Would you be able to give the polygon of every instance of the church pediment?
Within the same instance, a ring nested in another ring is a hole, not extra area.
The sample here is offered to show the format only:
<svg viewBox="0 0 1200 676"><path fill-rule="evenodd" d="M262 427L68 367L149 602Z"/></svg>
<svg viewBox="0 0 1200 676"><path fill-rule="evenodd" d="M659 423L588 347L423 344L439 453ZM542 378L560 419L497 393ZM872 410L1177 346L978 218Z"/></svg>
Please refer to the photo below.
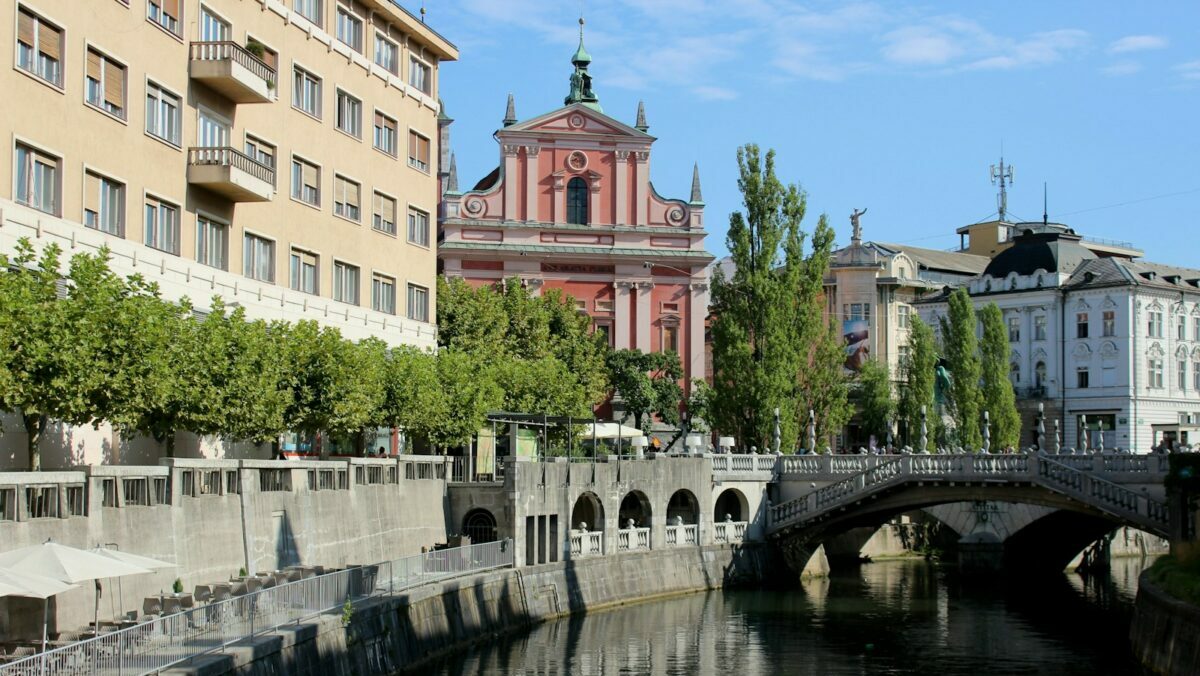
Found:
<svg viewBox="0 0 1200 676"><path fill-rule="evenodd" d="M525 132L542 133L587 134L625 136L641 140L653 140L652 136L582 104L572 104L534 118L508 126L501 130L500 135Z"/></svg>

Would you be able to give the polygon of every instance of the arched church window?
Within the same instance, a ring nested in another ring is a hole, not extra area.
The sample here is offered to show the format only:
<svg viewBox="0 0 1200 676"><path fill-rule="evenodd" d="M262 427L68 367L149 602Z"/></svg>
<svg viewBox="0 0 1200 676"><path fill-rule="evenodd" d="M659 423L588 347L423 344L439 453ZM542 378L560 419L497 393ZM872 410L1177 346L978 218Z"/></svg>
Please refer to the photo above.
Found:
<svg viewBox="0 0 1200 676"><path fill-rule="evenodd" d="M571 178L567 185L566 205L567 209L567 223L588 225L588 208L589 190L586 181L579 176Z"/></svg>

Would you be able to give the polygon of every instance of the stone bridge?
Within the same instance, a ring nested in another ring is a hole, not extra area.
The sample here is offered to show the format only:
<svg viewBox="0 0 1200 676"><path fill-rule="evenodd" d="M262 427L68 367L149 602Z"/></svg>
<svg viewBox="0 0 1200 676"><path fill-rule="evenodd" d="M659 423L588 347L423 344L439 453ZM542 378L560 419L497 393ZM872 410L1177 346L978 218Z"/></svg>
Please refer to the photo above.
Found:
<svg viewBox="0 0 1200 676"><path fill-rule="evenodd" d="M1044 558L1049 562L1062 565L1092 541L1118 526L1130 526L1165 538L1168 528L1168 513L1163 483L1168 468L1166 455L1039 455L1003 454L921 455L893 456L793 456L780 458L775 493L777 503L769 507L766 534L782 547L792 566L800 571L821 542L855 528L876 527L900 514L944 503L990 501L1039 505L1060 511L1022 530L1030 546L1054 548Z"/></svg>

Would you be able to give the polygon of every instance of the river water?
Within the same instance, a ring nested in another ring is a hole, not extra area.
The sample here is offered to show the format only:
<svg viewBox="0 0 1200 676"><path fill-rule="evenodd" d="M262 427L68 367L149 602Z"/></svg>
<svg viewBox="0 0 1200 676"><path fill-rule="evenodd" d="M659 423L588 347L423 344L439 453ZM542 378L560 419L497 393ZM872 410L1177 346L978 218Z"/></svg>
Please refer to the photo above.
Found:
<svg viewBox="0 0 1200 676"><path fill-rule="evenodd" d="M884 561L805 583L802 588L785 592L721 590L560 619L540 625L524 633L484 643L430 668L424 673L504 675L627 674L718 676L751 676L771 674L935 674L939 676L997 676L1010 674L1087 675L1141 674L1130 653L1127 639L1138 574L1150 562L1139 559L1116 559L1110 576L1085 580L1072 572L1026 580L1015 574L989 580L966 579L922 561Z"/></svg>

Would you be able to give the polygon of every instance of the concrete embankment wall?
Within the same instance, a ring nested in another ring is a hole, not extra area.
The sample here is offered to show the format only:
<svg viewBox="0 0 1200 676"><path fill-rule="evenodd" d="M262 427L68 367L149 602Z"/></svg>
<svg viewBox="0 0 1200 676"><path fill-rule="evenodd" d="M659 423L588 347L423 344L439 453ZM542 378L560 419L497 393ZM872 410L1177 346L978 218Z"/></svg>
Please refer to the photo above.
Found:
<svg viewBox="0 0 1200 676"><path fill-rule="evenodd" d="M1139 580L1139 586L1130 633L1131 648L1138 660L1153 673L1168 676L1189 676L1200 673L1200 608L1175 598L1148 580L1148 573L1143 573Z"/></svg>
<svg viewBox="0 0 1200 676"><path fill-rule="evenodd" d="M732 546L717 545L609 555L499 571L428 585L411 592L372 599L355 607L347 626L339 613L328 614L296 627L256 639L253 644L199 659L164 673L180 676L213 676L236 673L240 676L264 676L283 673L295 675L387 675L399 670L417 671L430 661L473 643L522 629L544 620L571 613L589 612L616 605L734 585L757 585L794 579L782 561L767 545Z"/></svg>

